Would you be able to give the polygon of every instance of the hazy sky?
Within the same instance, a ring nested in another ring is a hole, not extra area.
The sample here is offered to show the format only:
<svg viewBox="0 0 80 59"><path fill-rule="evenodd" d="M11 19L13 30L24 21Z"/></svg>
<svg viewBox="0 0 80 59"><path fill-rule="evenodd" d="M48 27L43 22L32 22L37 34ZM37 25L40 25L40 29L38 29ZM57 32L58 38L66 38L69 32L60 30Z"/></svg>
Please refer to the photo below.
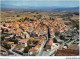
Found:
<svg viewBox="0 0 80 59"><path fill-rule="evenodd" d="M5 4L17 6L30 6L34 7L32 6L41 7L48 7L52 6L59 7L78 7L79 5L79 1L43 1L45 0L41 1L30 1L32 0L28 1L23 0L21 1L1 1L1 4Z"/></svg>

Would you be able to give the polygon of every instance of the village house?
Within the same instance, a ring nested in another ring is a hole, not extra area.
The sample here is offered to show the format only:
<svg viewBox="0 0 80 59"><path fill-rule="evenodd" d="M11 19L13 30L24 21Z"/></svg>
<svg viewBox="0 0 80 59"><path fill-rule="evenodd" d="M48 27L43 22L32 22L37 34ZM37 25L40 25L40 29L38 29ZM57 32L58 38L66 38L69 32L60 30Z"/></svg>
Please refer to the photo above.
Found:
<svg viewBox="0 0 80 59"><path fill-rule="evenodd" d="M5 27L1 27L2 31L2 32L7 33L9 32L9 28Z"/></svg>
<svg viewBox="0 0 80 59"><path fill-rule="evenodd" d="M24 46L18 45L16 45L13 50L15 52L21 54L23 54L24 48Z"/></svg>
<svg viewBox="0 0 80 59"><path fill-rule="evenodd" d="M25 21L20 23L21 22L14 22L7 24L9 23L5 23L8 25L6 26L7 25L2 26L3 31L2 29L2 31L7 32L7 35L9 33L8 37L5 38L7 39L12 38L13 40L13 38L18 40L18 46L14 47L14 50L19 52L23 53L24 47L28 46L27 45L28 40L31 39L33 42L34 40L34 42L30 44L32 48L30 49L29 50L28 54L30 55L34 55L40 52L45 45L45 43L46 45L46 50L49 51L53 50L58 49L59 45L58 43L54 43L53 40L50 39L53 39L55 36L54 31L56 31L56 30L60 32L64 31L67 27L65 26L66 25L58 21L48 20L47 21L45 20L39 21L41 20L35 20L37 21L29 22ZM49 30L50 34L49 32L50 36L49 41L48 40L47 45L46 42L47 41L45 35L49 34L48 33L48 27L49 25ZM13 47L14 43L15 42L9 42L7 43L11 45L11 47ZM30 37L32 37L36 37L33 39ZM38 38L37 40L36 38L37 36ZM36 40L36 44L35 42Z"/></svg>
<svg viewBox="0 0 80 59"><path fill-rule="evenodd" d="M29 50L28 55L32 55L32 56L37 54L37 50L34 48L30 49Z"/></svg>
<svg viewBox="0 0 80 59"><path fill-rule="evenodd" d="M4 23L3 26L5 27L9 27L10 25L10 23Z"/></svg>
<svg viewBox="0 0 80 59"><path fill-rule="evenodd" d="M55 36L54 32L54 28L51 27L50 30L50 37L52 40Z"/></svg>
<svg viewBox="0 0 80 59"><path fill-rule="evenodd" d="M46 45L46 50L49 51L53 50L58 49L60 45L58 44L60 43L53 43L52 39L51 41L50 39Z"/></svg>
<svg viewBox="0 0 80 59"><path fill-rule="evenodd" d="M52 47L53 41L51 40L49 40L46 45L46 49L47 51L51 50L51 45Z"/></svg>
<svg viewBox="0 0 80 59"><path fill-rule="evenodd" d="M23 39L19 41L18 44L19 45L26 47L27 45L27 41L30 39Z"/></svg>
<svg viewBox="0 0 80 59"><path fill-rule="evenodd" d="M36 39L36 41L39 41L37 45L31 49L29 51L29 55L33 55L39 53L43 47L44 45L45 40L43 39Z"/></svg>
<svg viewBox="0 0 80 59"><path fill-rule="evenodd" d="M53 43L51 47L51 50L55 50L59 48L60 44L59 46L59 43Z"/></svg>
<svg viewBox="0 0 80 59"><path fill-rule="evenodd" d="M14 42L9 42L7 43L11 45L12 48L14 46Z"/></svg>
<svg viewBox="0 0 80 59"><path fill-rule="evenodd" d="M41 45L36 45L35 48L37 51L35 52L39 52L41 49Z"/></svg>
<svg viewBox="0 0 80 59"><path fill-rule="evenodd" d="M30 49L28 53L30 55L34 55L38 53L41 49L41 45L36 45L36 46Z"/></svg>
<svg viewBox="0 0 80 59"><path fill-rule="evenodd" d="M30 38L30 36L28 32L23 32L23 33L25 37L26 38Z"/></svg>

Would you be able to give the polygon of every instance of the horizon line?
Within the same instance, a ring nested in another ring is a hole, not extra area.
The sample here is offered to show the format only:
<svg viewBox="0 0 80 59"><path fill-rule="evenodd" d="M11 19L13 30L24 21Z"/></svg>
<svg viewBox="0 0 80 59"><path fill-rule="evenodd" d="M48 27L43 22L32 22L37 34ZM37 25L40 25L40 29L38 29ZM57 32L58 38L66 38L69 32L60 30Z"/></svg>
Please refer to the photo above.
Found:
<svg viewBox="0 0 80 59"><path fill-rule="evenodd" d="M78 0L0 0L1 1L80 1Z"/></svg>

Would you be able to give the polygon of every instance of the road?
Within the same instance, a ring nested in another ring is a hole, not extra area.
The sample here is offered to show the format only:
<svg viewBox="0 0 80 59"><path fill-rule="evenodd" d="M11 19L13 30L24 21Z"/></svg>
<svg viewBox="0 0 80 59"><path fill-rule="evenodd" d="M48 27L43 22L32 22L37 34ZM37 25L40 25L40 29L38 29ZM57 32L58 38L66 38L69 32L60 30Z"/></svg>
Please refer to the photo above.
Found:
<svg viewBox="0 0 80 59"><path fill-rule="evenodd" d="M49 53L47 51L43 51L40 56L49 56Z"/></svg>

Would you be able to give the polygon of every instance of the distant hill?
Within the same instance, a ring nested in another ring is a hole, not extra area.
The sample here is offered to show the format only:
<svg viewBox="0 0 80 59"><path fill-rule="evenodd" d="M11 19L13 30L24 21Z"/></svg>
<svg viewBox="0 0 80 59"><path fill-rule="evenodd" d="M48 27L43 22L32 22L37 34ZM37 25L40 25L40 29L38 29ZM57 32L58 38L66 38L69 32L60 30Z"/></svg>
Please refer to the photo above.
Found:
<svg viewBox="0 0 80 59"><path fill-rule="evenodd" d="M79 7L70 7L72 8L68 7L70 8L58 8L53 10L57 10L60 11L67 10L79 10Z"/></svg>
<svg viewBox="0 0 80 59"><path fill-rule="evenodd" d="M1 4L1 8L17 8L17 6L6 4Z"/></svg>
<svg viewBox="0 0 80 59"><path fill-rule="evenodd" d="M1 10L27 10L31 11L29 10L36 11L60 11L67 10L65 11L72 10L79 10L79 7L65 7L67 8L63 7L58 7L54 6L48 7L37 7L25 6L17 6L6 4L1 4Z"/></svg>

